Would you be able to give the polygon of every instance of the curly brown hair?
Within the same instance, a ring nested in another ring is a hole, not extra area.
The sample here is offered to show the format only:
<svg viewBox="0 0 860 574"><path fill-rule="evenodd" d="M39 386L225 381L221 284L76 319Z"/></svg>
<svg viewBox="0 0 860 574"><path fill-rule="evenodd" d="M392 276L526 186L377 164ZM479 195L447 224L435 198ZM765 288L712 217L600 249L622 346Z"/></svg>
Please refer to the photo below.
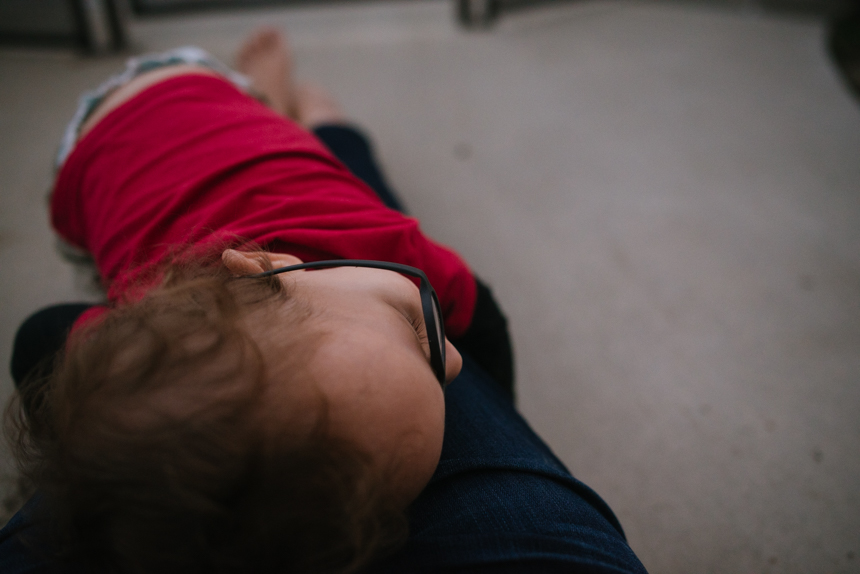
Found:
<svg viewBox="0 0 860 574"><path fill-rule="evenodd" d="M6 427L22 471L45 497L43 523L50 526L50 544L59 559L114 572L352 572L406 539L404 513L389 502L368 456L347 441L327 434L324 403L311 436L296 437L288 427L278 434L262 423L266 367L260 349L243 325L249 313L274 303L290 306L293 359L290 372L303 377L302 359L316 340L309 324L313 314L276 280L236 280L215 257L173 260L161 285L134 303L120 305L92 324L75 330L47 380L28 380L7 408Z"/></svg>

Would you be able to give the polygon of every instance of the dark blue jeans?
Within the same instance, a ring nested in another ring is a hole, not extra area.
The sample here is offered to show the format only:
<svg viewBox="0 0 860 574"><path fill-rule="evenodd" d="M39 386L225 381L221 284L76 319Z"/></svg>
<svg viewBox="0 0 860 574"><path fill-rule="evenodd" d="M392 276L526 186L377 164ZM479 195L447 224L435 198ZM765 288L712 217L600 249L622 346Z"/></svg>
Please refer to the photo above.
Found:
<svg viewBox="0 0 860 574"><path fill-rule="evenodd" d="M440 463L429 485L412 506L410 512L411 535L404 549L369 571L374 572L587 572L640 573L646 571L626 542L620 525L611 510L593 490L574 478L518 413L496 383L465 354L462 373L446 390L445 438Z"/></svg>
<svg viewBox="0 0 860 574"><path fill-rule="evenodd" d="M410 508L410 536L404 548L367 568L366 573L457 572L530 573L534 572L641 573L646 571L625 541L623 530L611 510L595 492L574 478L513 407L509 391L465 353L462 373L446 390L446 423L442 457L431 482ZM45 359L59 350L74 319L87 306L61 305L36 313L20 328L13 353L13 370L17 383L30 368L45 368ZM0 572L7 574L74 572L72 568L48 563L40 549L27 547L21 540L38 538L39 526L30 519L38 498L34 498L0 532ZM353 128L329 126L316 132L353 172L372 185L391 208L402 209L373 161L371 148L365 138Z"/></svg>

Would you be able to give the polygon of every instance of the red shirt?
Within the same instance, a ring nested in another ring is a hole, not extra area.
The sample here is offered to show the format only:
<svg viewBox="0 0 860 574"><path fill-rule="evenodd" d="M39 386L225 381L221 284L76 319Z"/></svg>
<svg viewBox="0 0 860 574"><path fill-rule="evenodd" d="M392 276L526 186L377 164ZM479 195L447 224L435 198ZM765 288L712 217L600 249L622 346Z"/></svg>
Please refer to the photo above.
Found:
<svg viewBox="0 0 860 574"><path fill-rule="evenodd" d="M386 207L371 189L349 172L313 135L259 103L219 77L185 74L151 86L110 113L79 141L58 175L52 199L52 223L63 239L90 252L108 288L109 299L116 301L148 270L159 263L172 246L195 244L231 237L247 239L273 251L290 253L306 261L348 258L372 259L407 264L423 269L439 295L449 336L462 336L471 320L477 294L474 279L465 262L451 250L430 240L421 232L418 221Z"/></svg>

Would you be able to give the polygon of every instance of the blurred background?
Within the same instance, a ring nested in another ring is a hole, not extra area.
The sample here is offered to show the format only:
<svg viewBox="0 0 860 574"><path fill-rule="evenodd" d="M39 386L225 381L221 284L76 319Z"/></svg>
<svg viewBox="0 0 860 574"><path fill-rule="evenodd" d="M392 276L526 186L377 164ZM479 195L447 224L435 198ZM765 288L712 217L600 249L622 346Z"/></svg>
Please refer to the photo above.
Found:
<svg viewBox="0 0 860 574"><path fill-rule="evenodd" d="M591 486L614 508L643 564L653 573L728 572L854 573L860 571L860 102L856 97L858 28L855 2L802 0L626 1L422 0L375 2L248 2L240 0L0 0L0 363L0 400L6 402L13 389L7 366L15 329L29 313L54 302L98 299L98 292L55 253L44 200L52 182L52 156L79 94L120 69L129 55L195 43L229 63L245 35L262 23L282 29L293 43L298 79L312 79L332 90L350 116L370 131L391 181L429 235L457 249L492 286L509 316L516 346L519 408L576 476ZM0 462L1 524L21 503L14 465L4 450Z"/></svg>

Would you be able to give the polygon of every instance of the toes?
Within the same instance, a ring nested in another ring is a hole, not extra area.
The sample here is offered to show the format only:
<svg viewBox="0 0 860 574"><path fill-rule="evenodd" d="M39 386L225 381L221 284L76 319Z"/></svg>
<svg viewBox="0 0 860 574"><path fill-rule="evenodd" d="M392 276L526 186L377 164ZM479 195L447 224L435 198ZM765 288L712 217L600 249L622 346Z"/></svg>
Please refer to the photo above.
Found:
<svg viewBox="0 0 860 574"><path fill-rule="evenodd" d="M255 31L250 39L250 44L253 51L266 51L281 48L284 43L280 32L274 28L268 27L264 27Z"/></svg>
<svg viewBox="0 0 860 574"><path fill-rule="evenodd" d="M237 54L237 60L240 66L246 66L249 59L260 53L275 49L281 49L285 48L285 43L280 33L277 29L270 27L263 27L256 30L244 41Z"/></svg>
<svg viewBox="0 0 860 574"><path fill-rule="evenodd" d="M272 28L264 28L259 30L257 39L261 47L266 48L272 48L277 46L280 42L280 33L276 30Z"/></svg>

